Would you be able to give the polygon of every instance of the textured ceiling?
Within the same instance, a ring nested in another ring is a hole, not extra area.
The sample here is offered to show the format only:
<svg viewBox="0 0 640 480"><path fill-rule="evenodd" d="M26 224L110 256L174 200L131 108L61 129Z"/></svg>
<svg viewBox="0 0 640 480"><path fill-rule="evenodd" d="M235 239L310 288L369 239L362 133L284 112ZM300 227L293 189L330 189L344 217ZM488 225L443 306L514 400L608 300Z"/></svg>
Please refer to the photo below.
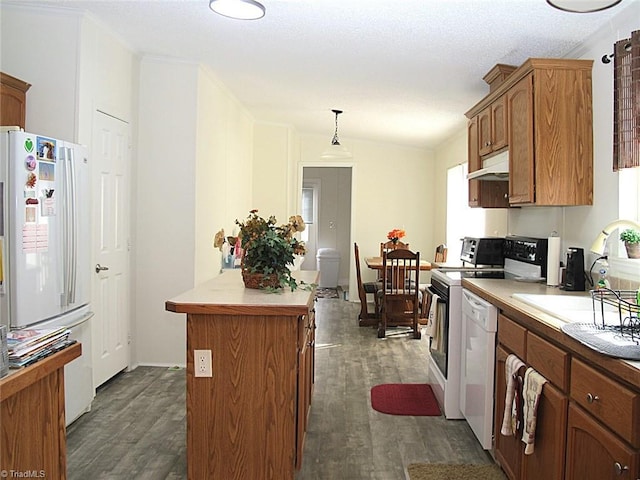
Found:
<svg viewBox="0 0 640 480"><path fill-rule="evenodd" d="M238 21L219 16L208 10L208 0L21 0L20 4L85 10L110 28L136 52L199 62L208 66L259 121L293 124L298 132L325 134L329 143L334 129L333 108L345 110L339 118L340 139L358 138L432 149L466 124L464 113L489 91L482 78L496 63L518 65L530 57L563 57L621 11L631 7L636 13L639 0L624 0L616 7L599 13L575 14L555 10L541 0L261 0L267 10L266 17L255 21Z"/></svg>

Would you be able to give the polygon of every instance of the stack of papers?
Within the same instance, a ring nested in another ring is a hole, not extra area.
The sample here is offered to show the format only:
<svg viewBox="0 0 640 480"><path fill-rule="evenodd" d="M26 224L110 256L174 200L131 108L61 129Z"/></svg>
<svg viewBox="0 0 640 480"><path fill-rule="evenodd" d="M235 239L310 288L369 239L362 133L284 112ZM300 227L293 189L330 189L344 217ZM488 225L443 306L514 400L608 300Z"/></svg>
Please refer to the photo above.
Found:
<svg viewBox="0 0 640 480"><path fill-rule="evenodd" d="M75 340L69 340L70 331L65 327L56 327L58 328L29 329L13 330L7 333L7 339L9 358L9 368L17 368L27 366L58 351L75 343Z"/></svg>

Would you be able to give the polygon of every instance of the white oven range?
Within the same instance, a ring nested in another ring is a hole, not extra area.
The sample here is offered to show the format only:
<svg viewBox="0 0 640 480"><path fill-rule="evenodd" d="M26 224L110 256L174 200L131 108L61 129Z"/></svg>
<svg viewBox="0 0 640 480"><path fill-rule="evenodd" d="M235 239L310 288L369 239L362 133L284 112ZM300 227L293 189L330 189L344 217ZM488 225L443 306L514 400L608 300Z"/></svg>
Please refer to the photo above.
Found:
<svg viewBox="0 0 640 480"><path fill-rule="evenodd" d="M431 284L428 291L435 299L437 294L438 307L436 311L439 317L435 323L439 331L430 340L430 350L428 378L446 419L460 419L464 418L460 408L460 400L459 393L460 389L461 329L461 303L462 295L461 276L460 272L454 271L447 272L436 269L431 271Z"/></svg>

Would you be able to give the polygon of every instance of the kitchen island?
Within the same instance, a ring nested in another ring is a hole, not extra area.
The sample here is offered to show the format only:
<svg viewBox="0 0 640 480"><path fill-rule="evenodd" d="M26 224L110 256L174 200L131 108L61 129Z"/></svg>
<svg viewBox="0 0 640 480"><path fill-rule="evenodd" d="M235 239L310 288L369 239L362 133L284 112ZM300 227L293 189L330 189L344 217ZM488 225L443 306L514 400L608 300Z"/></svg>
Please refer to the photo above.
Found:
<svg viewBox="0 0 640 480"><path fill-rule="evenodd" d="M231 270L166 302L167 311L187 314L187 458L189 479L217 478L228 480L253 479L293 480L295 469L301 466L305 432L313 388L315 352L315 318L314 313L315 287L319 273L314 271L296 271L293 277L305 283L294 292L285 289L281 294L244 288L240 270ZM211 376L201 376L194 362L194 350L211 352Z"/></svg>
<svg viewBox="0 0 640 480"><path fill-rule="evenodd" d="M510 480L546 478L573 480L582 479L624 478L633 479L640 478L640 362L619 359L601 354L569 336L561 330L564 321L512 296L518 294L590 297L589 292L567 292L541 284L491 279L464 279L461 285L498 307L498 344L496 350L494 428L495 440L493 453ZM548 381L544 386L538 407L535 449L532 455L523 455L524 445L519 435L505 436L500 433L505 402L505 361L509 354L517 355L525 364L542 374ZM591 322L592 318L585 318L584 322Z"/></svg>

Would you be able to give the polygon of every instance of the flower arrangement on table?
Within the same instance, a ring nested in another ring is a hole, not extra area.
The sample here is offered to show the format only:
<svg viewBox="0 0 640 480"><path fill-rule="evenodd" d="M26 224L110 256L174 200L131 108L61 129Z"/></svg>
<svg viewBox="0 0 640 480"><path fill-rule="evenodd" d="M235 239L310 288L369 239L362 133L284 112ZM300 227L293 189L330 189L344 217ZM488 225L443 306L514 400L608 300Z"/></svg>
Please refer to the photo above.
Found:
<svg viewBox="0 0 640 480"><path fill-rule="evenodd" d="M394 229L387 233L387 238L395 244L401 239L405 237L406 233L405 230L401 229Z"/></svg>
<svg viewBox="0 0 640 480"><path fill-rule="evenodd" d="M295 233L304 231L305 227L304 221L300 215L291 216L288 223L278 226L276 219L273 215L266 219L258 215L258 209L250 210L248 217L242 222L236 220L236 224L240 227L239 235L243 251L242 264L242 273L245 284L248 288L275 289L283 288L286 284L293 292L298 286L298 282L292 277L289 265L293 266L295 255L304 255L306 252L305 243L295 238Z"/></svg>

